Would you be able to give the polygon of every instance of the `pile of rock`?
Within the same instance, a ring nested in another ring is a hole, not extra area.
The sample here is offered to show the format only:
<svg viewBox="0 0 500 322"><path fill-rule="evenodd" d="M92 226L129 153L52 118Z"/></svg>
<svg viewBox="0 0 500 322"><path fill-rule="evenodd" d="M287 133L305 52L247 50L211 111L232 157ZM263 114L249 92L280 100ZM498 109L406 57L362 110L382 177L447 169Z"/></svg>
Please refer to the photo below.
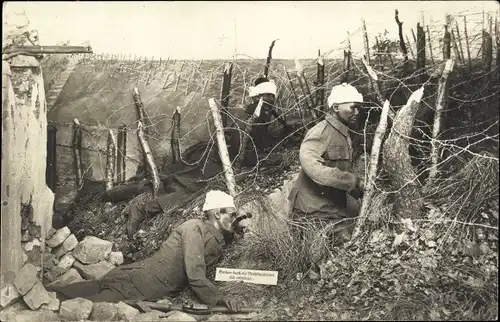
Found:
<svg viewBox="0 0 500 322"><path fill-rule="evenodd" d="M55 292L48 292L43 285L57 283L61 285L66 285L85 280L97 280L115 267L123 263L123 256L121 252L112 252L112 243L95 237L89 236L79 243L75 235L66 227L58 230L51 229L47 235L45 251L43 255L44 264L43 270L29 262L25 262L22 268L13 281L0 289L0 304L3 309L22 297L25 304L32 310L44 310L57 311L61 308Z"/></svg>
<svg viewBox="0 0 500 322"><path fill-rule="evenodd" d="M76 238L66 226L52 233L46 241L46 250L44 258L44 278L48 283L69 284L79 281L86 280L95 280L100 278L115 267L123 263L123 254L120 252L112 252L112 243L93 236L86 236L79 244Z"/></svg>

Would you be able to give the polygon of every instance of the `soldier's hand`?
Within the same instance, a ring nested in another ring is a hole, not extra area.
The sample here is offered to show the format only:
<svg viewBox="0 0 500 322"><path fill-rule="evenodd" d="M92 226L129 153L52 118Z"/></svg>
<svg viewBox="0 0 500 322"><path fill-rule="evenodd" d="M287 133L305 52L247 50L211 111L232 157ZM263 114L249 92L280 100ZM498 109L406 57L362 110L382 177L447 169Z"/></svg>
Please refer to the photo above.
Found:
<svg viewBox="0 0 500 322"><path fill-rule="evenodd" d="M238 312L240 309L241 305L239 301L234 299L223 299L222 302L224 305L234 312Z"/></svg>

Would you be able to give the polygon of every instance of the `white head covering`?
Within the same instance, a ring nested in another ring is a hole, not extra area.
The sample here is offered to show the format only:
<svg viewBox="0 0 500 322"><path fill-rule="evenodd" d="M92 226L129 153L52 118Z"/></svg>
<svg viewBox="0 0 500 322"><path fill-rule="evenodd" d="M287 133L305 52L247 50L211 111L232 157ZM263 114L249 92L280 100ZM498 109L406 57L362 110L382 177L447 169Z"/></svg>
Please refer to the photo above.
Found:
<svg viewBox="0 0 500 322"><path fill-rule="evenodd" d="M263 94L267 94L265 93L276 95L277 89L277 88L273 80L269 80L271 81L261 83L255 86L253 86L249 87L248 92L248 96L250 97L254 97Z"/></svg>
<svg viewBox="0 0 500 322"><path fill-rule="evenodd" d="M231 207L236 208L235 205L233 197L226 193L221 191L215 190L214 190L207 192L205 202L202 210L205 211L221 208L227 208Z"/></svg>
<svg viewBox="0 0 500 322"><path fill-rule="evenodd" d="M335 104L348 103L363 103L363 98L362 94L358 92L356 88L346 83L342 83L341 85L334 86L328 98L328 106L331 107Z"/></svg>

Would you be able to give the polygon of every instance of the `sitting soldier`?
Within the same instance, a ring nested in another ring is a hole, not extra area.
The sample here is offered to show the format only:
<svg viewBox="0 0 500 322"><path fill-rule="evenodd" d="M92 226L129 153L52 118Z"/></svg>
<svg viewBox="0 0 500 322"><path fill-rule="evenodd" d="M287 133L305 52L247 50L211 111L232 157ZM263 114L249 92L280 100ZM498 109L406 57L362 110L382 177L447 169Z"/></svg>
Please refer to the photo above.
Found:
<svg viewBox="0 0 500 322"><path fill-rule="evenodd" d="M350 135L350 128L357 123L360 105L363 101L363 96L352 85L344 84L334 86L328 99L328 110L325 119L308 131L301 145L299 154L301 169L299 176L290 194L289 199L293 207L295 219L308 219L317 223L337 223L334 231L353 227L354 218L358 215L360 203L357 199L361 198L364 190L364 184L358 175L353 172L353 150Z"/></svg>
<svg viewBox="0 0 500 322"><path fill-rule="evenodd" d="M207 277L207 271L213 271L216 263L220 260L226 240L230 240L234 232L239 229L236 209L233 198L226 193L219 191L211 191L206 194L203 210L208 220L191 219L176 227L157 252L147 259L131 264L116 267L98 280L79 282L63 286L53 285L46 288L56 292L61 300L80 297L88 299L94 302L117 302L127 300L139 300L154 301L169 297L176 297L188 286L193 290L200 300L209 305L225 305L232 310L237 311L240 303L233 299L225 298L215 285Z"/></svg>

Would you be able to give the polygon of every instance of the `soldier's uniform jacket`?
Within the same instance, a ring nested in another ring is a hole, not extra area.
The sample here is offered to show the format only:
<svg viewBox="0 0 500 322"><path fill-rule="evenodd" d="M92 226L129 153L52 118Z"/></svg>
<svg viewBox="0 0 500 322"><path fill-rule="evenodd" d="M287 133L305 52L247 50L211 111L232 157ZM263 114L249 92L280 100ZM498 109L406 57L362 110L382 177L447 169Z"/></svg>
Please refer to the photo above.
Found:
<svg viewBox="0 0 500 322"><path fill-rule="evenodd" d="M221 258L224 241L223 235L209 222L202 221L198 219L191 219L176 227L158 251L152 256L139 262L117 267L104 276L99 282L100 289L112 289L122 294L126 299L135 300L157 300L166 297L176 297L189 285L201 301L209 305L215 305L223 296L218 289L207 277L207 270L213 269L217 261Z"/></svg>
<svg viewBox="0 0 500 322"><path fill-rule="evenodd" d="M352 146L348 127L333 116L329 115L307 132L300 148L300 163L302 168L294 187L289 196L293 209L308 214L320 212L342 217L346 215L342 211L347 207L347 193L355 190L359 179L352 171L353 167Z"/></svg>

